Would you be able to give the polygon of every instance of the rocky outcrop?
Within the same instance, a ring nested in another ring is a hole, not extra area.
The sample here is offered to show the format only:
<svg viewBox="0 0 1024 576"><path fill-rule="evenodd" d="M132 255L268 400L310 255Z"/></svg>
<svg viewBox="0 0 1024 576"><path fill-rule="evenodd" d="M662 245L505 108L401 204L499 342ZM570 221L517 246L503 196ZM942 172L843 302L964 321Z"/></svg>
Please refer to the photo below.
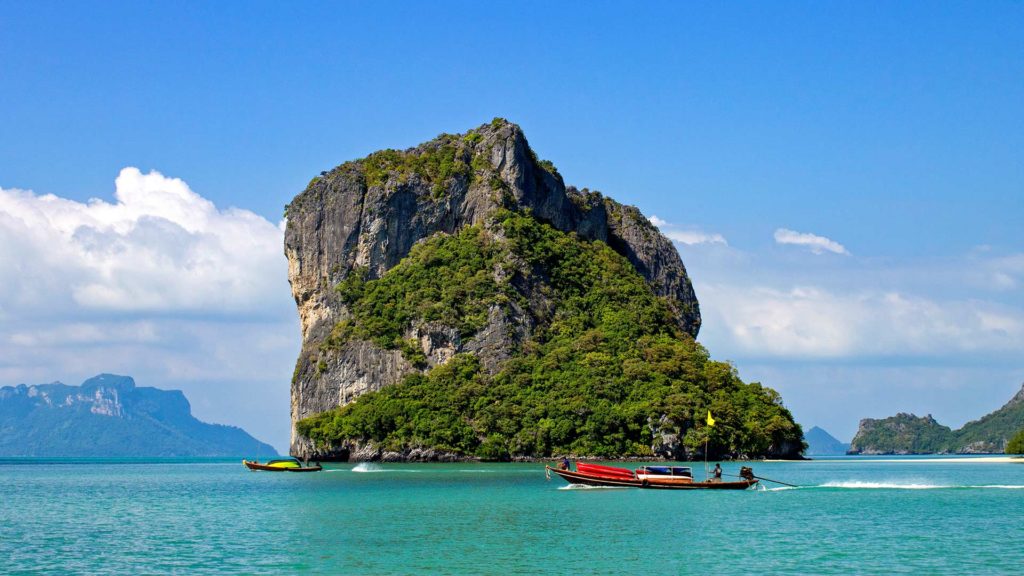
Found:
<svg viewBox="0 0 1024 576"><path fill-rule="evenodd" d="M940 425L930 414L924 417L918 417L912 414L900 413L895 416L883 419L861 419L857 433L851 442L850 453L871 455L892 454L922 454L942 452L951 441L953 433L948 427Z"/></svg>
<svg viewBox="0 0 1024 576"><path fill-rule="evenodd" d="M325 459L333 455L314 450L310 443L296 434L294 425L298 420L352 401L361 394L398 382L404 375L445 362L456 353L474 351L488 372L495 372L532 330L531 314L517 305L491 308L485 326L468 338L443 325L409 326L405 337L421 348L426 361L417 367L396 350L386 350L369 341L346 342L339 350L322 346L338 323L350 314L334 287L357 269L373 280L395 266L417 242L437 234L450 234L470 225L488 226L499 210L529 211L535 218L588 240L601 240L629 259L655 292L670 304L680 329L696 337L701 321L698 303L684 265L673 245L635 207L625 206L594 192L567 187L551 164L537 159L519 127L500 118L461 135L446 135L406 151L382 151L322 173L286 208L285 252L289 263L289 279L300 317L302 346L292 382L292 455ZM540 295L529 306L545 306Z"/></svg>

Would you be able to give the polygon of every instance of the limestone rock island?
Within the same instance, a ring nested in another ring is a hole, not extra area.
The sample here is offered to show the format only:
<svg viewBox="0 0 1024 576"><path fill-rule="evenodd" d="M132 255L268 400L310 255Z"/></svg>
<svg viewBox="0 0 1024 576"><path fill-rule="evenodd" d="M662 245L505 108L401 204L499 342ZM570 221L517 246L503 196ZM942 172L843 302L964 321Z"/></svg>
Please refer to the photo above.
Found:
<svg viewBox="0 0 1024 576"><path fill-rule="evenodd" d="M573 453L586 456L691 458L703 455L706 411L712 410L717 421L707 446L714 455L796 457L802 449L802 432L774 390L742 382L731 365L713 361L695 340L701 324L699 305L683 262L672 244L640 211L592 191L566 186L553 163L537 158L519 127L500 118L460 135L445 134L411 149L380 151L321 173L286 208L285 252L289 263L289 278L301 321L302 347L291 386L292 455L319 459L386 460L511 459Z"/></svg>

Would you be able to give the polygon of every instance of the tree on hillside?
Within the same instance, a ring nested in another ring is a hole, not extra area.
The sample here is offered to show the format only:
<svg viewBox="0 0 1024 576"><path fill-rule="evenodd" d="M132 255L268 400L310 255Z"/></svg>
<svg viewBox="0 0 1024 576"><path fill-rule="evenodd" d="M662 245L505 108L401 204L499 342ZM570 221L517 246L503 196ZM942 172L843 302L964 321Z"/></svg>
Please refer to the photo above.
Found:
<svg viewBox="0 0 1024 576"><path fill-rule="evenodd" d="M1022 429L1010 439L1006 446L1005 453L1008 454L1024 454L1024 429Z"/></svg>

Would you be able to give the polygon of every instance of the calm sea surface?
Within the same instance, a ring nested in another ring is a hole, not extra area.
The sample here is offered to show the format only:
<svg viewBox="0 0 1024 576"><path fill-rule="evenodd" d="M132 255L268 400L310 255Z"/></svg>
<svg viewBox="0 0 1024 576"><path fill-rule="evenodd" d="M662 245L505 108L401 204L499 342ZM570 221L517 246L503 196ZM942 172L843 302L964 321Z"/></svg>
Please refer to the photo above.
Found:
<svg viewBox="0 0 1024 576"><path fill-rule="evenodd" d="M68 463L39 459L0 459L0 559L0 572L109 574L222 573L431 574L629 573L634 574L1021 574L1024 570L1024 464L973 460L839 458L795 463L753 463L755 474L798 484L803 488L716 492L669 492L628 489L568 489L558 477L546 482L541 464L338 465L313 474L249 472L237 461L185 460L81 460ZM726 463L726 473L736 473L738 465Z"/></svg>

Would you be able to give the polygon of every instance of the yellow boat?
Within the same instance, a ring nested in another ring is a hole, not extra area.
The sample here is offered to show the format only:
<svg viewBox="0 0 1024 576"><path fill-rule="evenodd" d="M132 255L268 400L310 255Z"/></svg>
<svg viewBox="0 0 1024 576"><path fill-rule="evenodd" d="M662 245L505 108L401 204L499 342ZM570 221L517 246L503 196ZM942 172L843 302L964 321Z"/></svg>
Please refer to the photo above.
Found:
<svg viewBox="0 0 1024 576"><path fill-rule="evenodd" d="M273 460L262 464L257 461L253 461L243 460L243 464L250 470L255 471L269 471L280 472L284 471L293 472L314 472L322 470L322 466L318 463L314 466L304 466L296 459L285 459Z"/></svg>

